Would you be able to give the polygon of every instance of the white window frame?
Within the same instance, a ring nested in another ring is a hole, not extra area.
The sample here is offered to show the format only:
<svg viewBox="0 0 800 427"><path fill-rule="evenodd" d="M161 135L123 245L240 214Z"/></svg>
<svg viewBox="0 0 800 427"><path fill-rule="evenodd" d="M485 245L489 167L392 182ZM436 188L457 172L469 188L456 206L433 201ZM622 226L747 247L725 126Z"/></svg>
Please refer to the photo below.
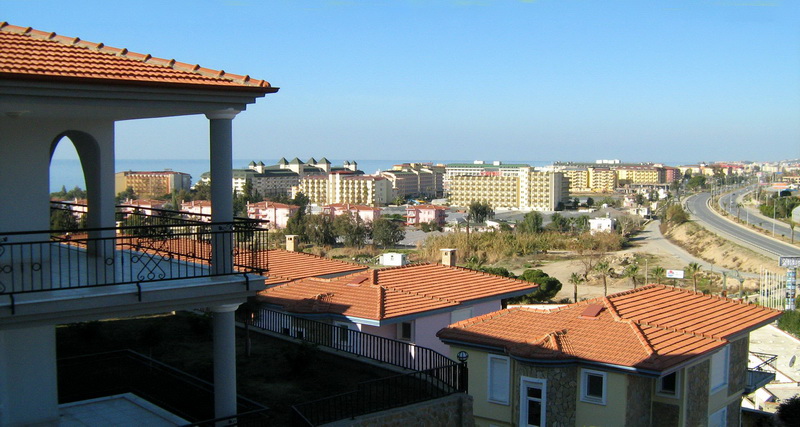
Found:
<svg viewBox="0 0 800 427"><path fill-rule="evenodd" d="M547 404L547 380L543 379L533 378L524 376L520 378L520 413L519 426L527 426L527 420L528 416L527 411L528 407L527 402L527 388L531 385L540 387L542 391L541 404L542 409L541 412L540 426L546 426L547 424L546 420Z"/></svg>
<svg viewBox="0 0 800 427"><path fill-rule="evenodd" d="M414 341L414 321L409 321L407 322L401 322L397 324L397 339L404 341ZM408 337L403 336L403 324L410 324L410 333Z"/></svg>
<svg viewBox="0 0 800 427"><path fill-rule="evenodd" d="M676 371L674 372L663 376L658 379L657 384L657 395L664 397L673 398L678 398L680 395L680 384L681 378L680 371ZM667 376L675 374L675 389L674 393L667 391L663 390L663 381Z"/></svg>
<svg viewBox="0 0 800 427"><path fill-rule="evenodd" d="M709 415L708 422L708 427L725 427L727 424L727 407L724 407L719 410Z"/></svg>
<svg viewBox="0 0 800 427"><path fill-rule="evenodd" d="M730 353L729 355L730 346L727 345L712 355L710 360L709 371L709 380L710 392L713 393L718 392L728 385L729 377ZM722 369L721 380L716 383L713 382L715 376L714 374L716 369Z"/></svg>
<svg viewBox="0 0 800 427"><path fill-rule="evenodd" d="M581 369L581 380L580 384L581 388L581 395L580 400L589 403L602 405L606 405L607 399L607 384L608 382L607 373L602 371L587 369ZM603 382L602 387L602 396L598 397L588 395L588 381L590 375L601 377Z"/></svg>
<svg viewBox="0 0 800 427"><path fill-rule="evenodd" d="M508 405L510 402L510 361L509 357L489 354L487 361L487 401L494 403ZM501 387L504 383L505 390L503 395L495 395L493 385L497 382L502 382ZM499 362L501 366L494 365Z"/></svg>

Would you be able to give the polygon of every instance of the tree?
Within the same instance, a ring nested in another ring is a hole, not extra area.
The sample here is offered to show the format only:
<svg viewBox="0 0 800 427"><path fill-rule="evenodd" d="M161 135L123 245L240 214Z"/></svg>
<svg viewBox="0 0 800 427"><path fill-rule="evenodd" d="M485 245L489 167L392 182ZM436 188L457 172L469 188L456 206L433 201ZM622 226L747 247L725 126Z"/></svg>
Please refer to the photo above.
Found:
<svg viewBox="0 0 800 427"><path fill-rule="evenodd" d="M590 219L588 215L579 215L578 217L572 218L576 233L583 233L589 230L589 219Z"/></svg>
<svg viewBox="0 0 800 427"><path fill-rule="evenodd" d="M604 292L604 296L607 296L607 276L610 271L610 266L609 262L605 260L601 260L595 265L594 269L601 274L603 280Z"/></svg>
<svg viewBox="0 0 800 427"><path fill-rule="evenodd" d="M570 227L570 223L568 219L562 215L556 212L552 214L550 220L551 220L550 227L554 230L560 232L564 232L568 231Z"/></svg>
<svg viewBox="0 0 800 427"><path fill-rule="evenodd" d="M775 415L779 422L784 426L796 426L800 425L800 395L796 395L781 403L778 408Z"/></svg>
<svg viewBox="0 0 800 427"><path fill-rule="evenodd" d="M548 275L541 270L535 269L527 269L518 278L518 279L538 284L539 286L537 290L529 294L510 299L509 302L516 304L527 304L546 301L551 299L561 290L562 286L561 282L557 279Z"/></svg>
<svg viewBox="0 0 800 427"><path fill-rule="evenodd" d="M291 203L299 207L290 217L287 221L286 232L287 234L304 235L307 207L309 200L302 192L298 192L295 196L295 198L291 200Z"/></svg>
<svg viewBox="0 0 800 427"><path fill-rule="evenodd" d="M369 229L360 216L347 213L335 217L333 221L333 228L336 235L342 239L345 246L362 248L363 247L369 234Z"/></svg>
<svg viewBox="0 0 800 427"><path fill-rule="evenodd" d="M638 264L629 264L625 269L623 275L626 277L632 278L631 279L633 283L633 289L636 289L637 285L636 279L639 271L639 267Z"/></svg>
<svg viewBox="0 0 800 427"><path fill-rule="evenodd" d="M478 223L482 223L487 219L494 217L494 212L490 205L486 202L473 201L470 205L468 209L468 219L473 220Z"/></svg>
<svg viewBox="0 0 800 427"><path fill-rule="evenodd" d="M705 187L706 183L706 177L702 175L698 175L690 178L686 185L689 189L696 190Z"/></svg>
<svg viewBox="0 0 800 427"><path fill-rule="evenodd" d="M689 215L683 208L680 204L673 204L667 208L665 216L666 221L675 225L679 225L684 223L689 220Z"/></svg>
<svg viewBox="0 0 800 427"><path fill-rule="evenodd" d="M688 264L685 268L686 272L693 280L693 290L697 293L697 276L701 269L701 265L695 262L693 262Z"/></svg>
<svg viewBox="0 0 800 427"><path fill-rule="evenodd" d="M570 274L569 282L573 284L573 301L577 303L578 293L578 284L582 283L584 281L583 277L579 274L575 272L574 272Z"/></svg>
<svg viewBox="0 0 800 427"><path fill-rule="evenodd" d="M591 197L587 197L586 203L587 207L592 207L594 204L594 199Z"/></svg>
<svg viewBox="0 0 800 427"><path fill-rule="evenodd" d="M477 270L490 274L496 275L498 276L512 278L517 278L514 274L505 268L503 267L479 267Z"/></svg>
<svg viewBox="0 0 800 427"><path fill-rule="evenodd" d="M193 187L194 193L194 200L211 200L211 190L210 185L208 181L200 181Z"/></svg>
<svg viewBox="0 0 800 427"><path fill-rule="evenodd" d="M532 211L525 214L521 222L517 224L516 230L521 233L534 234L539 233L543 231L543 217L541 213L534 211Z"/></svg>
<svg viewBox="0 0 800 427"><path fill-rule="evenodd" d="M310 242L318 246L334 245L336 241L336 237L334 233L332 221L328 215L308 215L305 217L304 232L305 238Z"/></svg>
<svg viewBox="0 0 800 427"><path fill-rule="evenodd" d="M78 223L75 217L69 209L52 209L50 219L50 226L51 230L74 230L78 228Z"/></svg>
<svg viewBox="0 0 800 427"><path fill-rule="evenodd" d="M401 226L397 222L383 218L379 218L372 223L372 238L374 242L381 245L385 248L388 246L393 246L395 245L405 238L405 232Z"/></svg>
<svg viewBox="0 0 800 427"><path fill-rule="evenodd" d="M666 276L666 271L663 267L659 266L657 266L650 270L656 280L656 283L661 284L664 279Z"/></svg>
<svg viewBox="0 0 800 427"><path fill-rule="evenodd" d="M115 201L116 204L120 204L127 200L134 200L138 199L138 197L131 186L127 186L125 190L117 194Z"/></svg>

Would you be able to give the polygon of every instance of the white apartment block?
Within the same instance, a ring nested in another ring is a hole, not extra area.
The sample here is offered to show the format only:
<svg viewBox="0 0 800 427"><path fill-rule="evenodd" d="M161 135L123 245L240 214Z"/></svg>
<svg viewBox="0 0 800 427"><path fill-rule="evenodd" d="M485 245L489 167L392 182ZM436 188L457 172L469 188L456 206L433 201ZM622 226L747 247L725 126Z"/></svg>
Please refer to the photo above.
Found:
<svg viewBox="0 0 800 427"><path fill-rule="evenodd" d="M392 183L385 178L377 176L353 175L342 173L332 173L326 176L308 176L301 179L300 184L292 189L292 198L300 191L309 198L310 203L321 205L340 204L356 204L372 206L386 205L392 199Z"/></svg>

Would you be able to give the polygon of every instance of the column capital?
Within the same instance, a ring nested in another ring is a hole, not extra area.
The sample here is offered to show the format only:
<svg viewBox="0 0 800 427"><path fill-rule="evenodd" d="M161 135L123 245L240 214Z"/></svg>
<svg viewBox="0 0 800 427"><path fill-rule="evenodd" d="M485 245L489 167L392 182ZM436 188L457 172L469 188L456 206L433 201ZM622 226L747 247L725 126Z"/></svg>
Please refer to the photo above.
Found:
<svg viewBox="0 0 800 427"><path fill-rule="evenodd" d="M209 310L214 313L220 313L233 312L242 304L225 304L223 305L209 307Z"/></svg>
<svg viewBox="0 0 800 427"><path fill-rule="evenodd" d="M227 109L217 110L209 112L205 114L209 120L218 119L225 119L230 120L234 119L237 114L242 111L231 108Z"/></svg>

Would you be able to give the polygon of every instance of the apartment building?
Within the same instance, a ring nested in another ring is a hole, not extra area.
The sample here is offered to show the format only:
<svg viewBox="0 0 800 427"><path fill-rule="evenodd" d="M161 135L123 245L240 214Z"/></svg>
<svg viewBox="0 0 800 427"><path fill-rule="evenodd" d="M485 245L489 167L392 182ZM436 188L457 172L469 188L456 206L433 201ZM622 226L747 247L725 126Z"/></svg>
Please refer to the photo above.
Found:
<svg viewBox="0 0 800 427"><path fill-rule="evenodd" d="M309 198L310 203L321 205L338 204L355 204L366 205L375 207L387 204L392 198L392 185L390 181L380 176L354 175L351 173L330 173L326 176L308 176L301 179L299 185L292 188L292 197L301 192Z"/></svg>
<svg viewBox="0 0 800 427"><path fill-rule="evenodd" d="M475 174L476 168L462 168L471 170L471 174L459 175L454 172L450 178L449 184L450 204L457 206L466 206L475 201L487 202L494 208L504 208L530 210L551 211L556 210L559 204L568 200L569 196L569 180L560 172L542 172L534 171L530 166L514 165L509 165L503 168L485 168L481 174ZM456 168L461 169L462 165Z"/></svg>
<svg viewBox="0 0 800 427"><path fill-rule="evenodd" d="M662 184L665 182L665 172L662 168L647 166L624 166L616 169L618 183L620 181L625 181L629 184L635 185Z"/></svg>
<svg viewBox="0 0 800 427"><path fill-rule="evenodd" d="M589 168L589 186L593 192L614 192L618 185L618 181L616 172L609 168Z"/></svg>
<svg viewBox="0 0 800 427"><path fill-rule="evenodd" d="M125 191L128 187L132 188L137 197L142 198L158 198L176 191L183 190L189 190L191 187L191 175L185 173L166 170L164 171L126 171L116 173L114 181L116 194Z"/></svg>
<svg viewBox="0 0 800 427"><path fill-rule="evenodd" d="M286 228L289 219L299 208L299 206L273 202L269 201L264 201L256 203L247 203L247 214L248 218L268 221L267 227L271 229L282 229Z"/></svg>
<svg viewBox="0 0 800 427"><path fill-rule="evenodd" d="M590 184L590 173L589 169L585 168L565 167L567 168L558 169L569 181L569 188L572 193L583 193L592 191Z"/></svg>
<svg viewBox="0 0 800 427"><path fill-rule="evenodd" d="M296 157L289 162L283 157L274 165L266 165L262 162L251 161L246 169L233 169L233 188L237 193L241 193L246 182L250 182L254 192L263 197L278 195L290 195L293 187L297 187L304 176L325 176L331 173L345 172L359 175L364 173L357 168L357 161L345 161L342 167L333 167L330 162L324 157L318 160L312 157L305 162Z"/></svg>
<svg viewBox="0 0 800 427"><path fill-rule="evenodd" d="M431 163L402 163L404 164L394 165L391 171L383 171L380 175L392 181L393 189L396 197L401 197L417 195L424 197L438 197L442 195L444 190L444 185L445 165L435 165Z"/></svg>
<svg viewBox="0 0 800 427"><path fill-rule="evenodd" d="M348 214L359 217L363 222L371 223L381 217L382 212L380 208L369 206L344 203L345 204L331 204L322 207L322 214L328 216L332 219L337 216L345 214Z"/></svg>
<svg viewBox="0 0 800 427"><path fill-rule="evenodd" d="M419 225L425 223L434 223L441 227L445 225L447 214L447 208L443 206L429 205L409 205L406 209L406 225Z"/></svg>

